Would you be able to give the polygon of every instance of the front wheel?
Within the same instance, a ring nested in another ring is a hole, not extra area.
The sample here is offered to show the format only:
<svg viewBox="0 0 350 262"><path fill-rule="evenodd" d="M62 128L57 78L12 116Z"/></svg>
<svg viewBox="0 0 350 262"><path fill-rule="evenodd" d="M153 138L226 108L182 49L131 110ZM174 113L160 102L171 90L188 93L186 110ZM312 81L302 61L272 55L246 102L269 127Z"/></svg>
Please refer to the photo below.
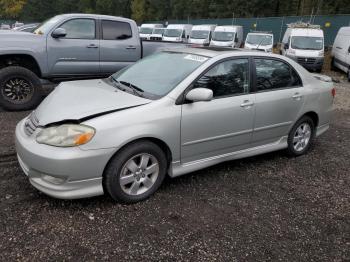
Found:
<svg viewBox="0 0 350 262"><path fill-rule="evenodd" d="M312 143L315 136L315 125L313 121L310 117L306 116L305 116L298 120L297 122L292 129L289 134L288 139L288 148L287 150L290 156L299 156L305 154L309 149Z"/></svg>
<svg viewBox="0 0 350 262"><path fill-rule="evenodd" d="M27 69L22 67L16 66L12 66L0 70L0 105L6 110L12 111L29 110L35 108L40 102L43 96L42 87L40 80L34 73Z"/></svg>
<svg viewBox="0 0 350 262"><path fill-rule="evenodd" d="M104 178L104 187L107 192L114 200L126 203L134 203L144 200L152 195L160 186L165 177L167 169L167 160L165 155L161 148L152 142L146 141L138 141L127 146L118 153L112 158L105 171Z"/></svg>

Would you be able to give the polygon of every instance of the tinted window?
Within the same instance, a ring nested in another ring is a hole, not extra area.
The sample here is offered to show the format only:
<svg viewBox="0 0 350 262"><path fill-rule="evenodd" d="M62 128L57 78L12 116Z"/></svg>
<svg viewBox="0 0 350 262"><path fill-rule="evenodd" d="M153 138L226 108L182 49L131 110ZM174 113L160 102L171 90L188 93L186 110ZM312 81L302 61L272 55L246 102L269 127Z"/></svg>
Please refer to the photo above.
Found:
<svg viewBox="0 0 350 262"><path fill-rule="evenodd" d="M211 69L195 83L194 88L207 88L213 91L214 98L247 93L249 88L249 64L248 59L236 59L219 63Z"/></svg>
<svg viewBox="0 0 350 262"><path fill-rule="evenodd" d="M120 40L127 39L132 37L132 33L131 28L129 24L124 22L111 21L103 20L102 23L103 39L106 40Z"/></svg>
<svg viewBox="0 0 350 262"><path fill-rule="evenodd" d="M257 91L262 91L274 89L290 87L297 86L301 86L301 82L296 72L287 64L281 61L274 60L268 59L255 59L256 69L256 85Z"/></svg>
<svg viewBox="0 0 350 262"><path fill-rule="evenodd" d="M75 20L70 20L59 27L65 29L67 34L65 38L78 39L94 39L95 37L95 20L91 19L73 19Z"/></svg>

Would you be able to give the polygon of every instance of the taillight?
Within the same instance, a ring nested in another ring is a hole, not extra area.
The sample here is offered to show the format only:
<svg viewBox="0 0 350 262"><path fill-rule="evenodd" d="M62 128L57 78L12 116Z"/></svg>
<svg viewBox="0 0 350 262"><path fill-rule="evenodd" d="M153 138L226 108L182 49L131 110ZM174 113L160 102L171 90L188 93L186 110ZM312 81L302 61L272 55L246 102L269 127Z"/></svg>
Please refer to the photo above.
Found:
<svg viewBox="0 0 350 262"><path fill-rule="evenodd" d="M336 95L336 90L333 86L333 90L332 88L331 93L333 97L334 99Z"/></svg>

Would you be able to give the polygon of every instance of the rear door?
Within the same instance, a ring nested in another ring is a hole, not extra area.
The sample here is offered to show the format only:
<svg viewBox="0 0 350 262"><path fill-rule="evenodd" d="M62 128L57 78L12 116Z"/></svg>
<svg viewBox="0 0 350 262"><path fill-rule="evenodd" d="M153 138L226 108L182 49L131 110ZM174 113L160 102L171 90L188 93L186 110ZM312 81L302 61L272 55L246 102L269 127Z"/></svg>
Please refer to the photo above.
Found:
<svg viewBox="0 0 350 262"><path fill-rule="evenodd" d="M56 28L64 28L67 34L65 37L54 39L50 34L47 39L48 55L48 65L50 68L51 75L57 76L82 75L99 75L99 42L97 30L97 21L92 18L73 18L61 24Z"/></svg>
<svg viewBox="0 0 350 262"><path fill-rule="evenodd" d="M255 66L255 76L254 83L256 96L255 99L255 107L256 111L253 136L252 141L252 146L258 146L274 142L283 137L288 135L288 133L296 119L303 105L304 101L305 92L298 74L289 64L279 59L262 57L253 59Z"/></svg>
<svg viewBox="0 0 350 262"><path fill-rule="evenodd" d="M207 88L212 90L214 95L213 101L205 102L185 103L182 107L181 134L181 162L186 163L198 160L221 155L248 148L251 138L253 128L254 110L254 94L249 94L250 74L248 58L239 58L221 62L213 67L193 84L192 88Z"/></svg>
<svg viewBox="0 0 350 262"><path fill-rule="evenodd" d="M128 22L109 20L101 20L100 62L100 66L102 74L110 74L114 73L118 71L122 68L131 64L135 62L141 58L141 47L139 37L135 34L138 32L133 32L131 26Z"/></svg>

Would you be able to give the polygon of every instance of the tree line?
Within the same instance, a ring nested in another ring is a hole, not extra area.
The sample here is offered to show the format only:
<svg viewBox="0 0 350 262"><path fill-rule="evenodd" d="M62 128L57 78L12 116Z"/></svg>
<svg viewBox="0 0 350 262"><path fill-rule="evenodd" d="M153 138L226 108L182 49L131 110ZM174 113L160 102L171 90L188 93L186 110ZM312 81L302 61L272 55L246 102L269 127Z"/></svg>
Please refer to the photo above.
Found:
<svg viewBox="0 0 350 262"><path fill-rule="evenodd" d="M25 21L42 21L57 14L78 12L79 13L94 13L128 17L135 19L139 23L147 21L162 21L178 19L221 18L242 17L261 17L282 16L336 14L346 14L350 13L350 9L349 0L246 0L0 0L0 19L13 19Z"/></svg>

